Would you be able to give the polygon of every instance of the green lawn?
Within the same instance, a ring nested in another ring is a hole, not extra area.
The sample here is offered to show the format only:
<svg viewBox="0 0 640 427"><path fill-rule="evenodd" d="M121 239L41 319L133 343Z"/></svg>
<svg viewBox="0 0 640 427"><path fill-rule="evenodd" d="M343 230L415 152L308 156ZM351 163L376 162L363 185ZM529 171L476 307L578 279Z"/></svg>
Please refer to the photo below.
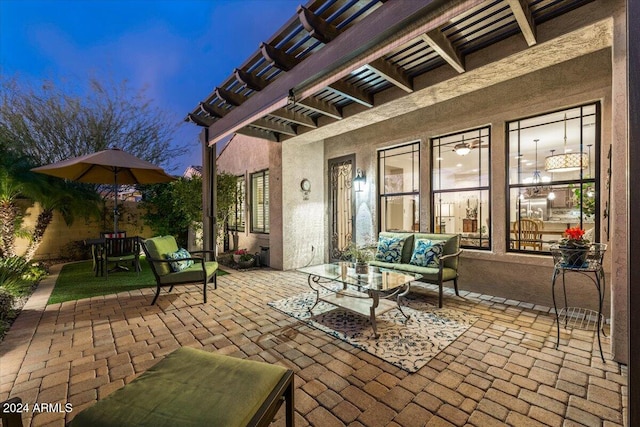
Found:
<svg viewBox="0 0 640 427"><path fill-rule="evenodd" d="M96 277L92 268L92 261L77 262L64 265L58 277L53 291L47 304L52 304L98 296L113 294L121 292L156 286L156 282L148 263L141 257L142 270L138 276L134 271L115 272L109 275L108 280L101 276ZM218 276L229 274L222 270L218 270Z"/></svg>

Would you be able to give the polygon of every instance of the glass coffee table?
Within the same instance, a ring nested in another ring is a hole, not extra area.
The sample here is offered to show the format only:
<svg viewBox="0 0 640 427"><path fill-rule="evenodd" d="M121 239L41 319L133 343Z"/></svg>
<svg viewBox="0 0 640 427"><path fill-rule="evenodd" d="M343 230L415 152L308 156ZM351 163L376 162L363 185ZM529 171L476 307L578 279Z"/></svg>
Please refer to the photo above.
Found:
<svg viewBox="0 0 640 427"><path fill-rule="evenodd" d="M316 292L316 300L313 306L308 309L312 315L312 311L320 301L322 301L358 314L369 317L374 333L374 338L378 338L376 323L376 317L397 307L406 319L410 317L402 310L399 299L409 293L411 281L420 279L422 275L369 266L366 274L357 274L353 263L347 262L338 262L334 263L304 267L297 270L308 275L308 283L311 289ZM390 301L394 296L396 301ZM329 292L320 292L324 289Z"/></svg>

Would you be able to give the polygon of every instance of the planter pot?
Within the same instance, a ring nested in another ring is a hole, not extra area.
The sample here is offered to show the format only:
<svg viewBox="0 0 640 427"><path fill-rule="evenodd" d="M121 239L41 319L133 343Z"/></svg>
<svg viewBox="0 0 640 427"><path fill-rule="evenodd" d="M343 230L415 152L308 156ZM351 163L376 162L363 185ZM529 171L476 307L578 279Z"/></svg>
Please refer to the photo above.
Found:
<svg viewBox="0 0 640 427"><path fill-rule="evenodd" d="M233 259L233 260L236 264L240 262L240 259L241 255L232 254L234 255L232 255Z"/></svg>
<svg viewBox="0 0 640 427"><path fill-rule="evenodd" d="M559 246L562 255L563 261L564 266L578 268L582 267L586 264L589 251L589 246L580 247L570 246Z"/></svg>
<svg viewBox="0 0 640 427"><path fill-rule="evenodd" d="M357 262L356 264L355 262L355 270L356 274L368 274L368 267L369 267L368 263L361 263Z"/></svg>
<svg viewBox="0 0 640 427"><path fill-rule="evenodd" d="M241 268L248 268L253 267L255 263L255 259L253 258L249 259L251 260L242 260L238 261L238 266Z"/></svg>

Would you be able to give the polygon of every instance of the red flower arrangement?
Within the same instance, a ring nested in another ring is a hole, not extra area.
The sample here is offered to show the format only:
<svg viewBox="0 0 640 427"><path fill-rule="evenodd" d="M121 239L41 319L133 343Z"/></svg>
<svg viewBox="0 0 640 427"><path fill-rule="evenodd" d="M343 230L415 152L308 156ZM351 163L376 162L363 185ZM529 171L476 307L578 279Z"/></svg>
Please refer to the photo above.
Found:
<svg viewBox="0 0 640 427"><path fill-rule="evenodd" d="M244 255L248 253L246 249L239 249L234 252L234 255Z"/></svg>
<svg viewBox="0 0 640 427"><path fill-rule="evenodd" d="M575 247L584 247L590 244L589 240L584 238L585 231L578 226L572 227L565 230L565 237L561 240L560 244L564 246Z"/></svg>

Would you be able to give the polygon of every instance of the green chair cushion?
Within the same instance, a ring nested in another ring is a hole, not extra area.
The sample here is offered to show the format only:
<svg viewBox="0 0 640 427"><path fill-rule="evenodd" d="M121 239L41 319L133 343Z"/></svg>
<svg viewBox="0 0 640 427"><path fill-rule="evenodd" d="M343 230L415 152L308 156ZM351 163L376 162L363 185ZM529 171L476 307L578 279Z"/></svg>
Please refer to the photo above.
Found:
<svg viewBox="0 0 640 427"><path fill-rule="evenodd" d="M188 426L208 426L245 427L287 371L284 367L250 360L244 360L184 347L175 351L130 383L76 415L68 427L135 426L163 427Z"/></svg>
<svg viewBox="0 0 640 427"><path fill-rule="evenodd" d="M167 259L167 254L176 252L178 248L175 238L172 236L160 236L144 240L144 243L151 258L158 259ZM165 262L154 262L155 269L159 276L163 276L171 273L171 269L169 263Z"/></svg>
<svg viewBox="0 0 640 427"><path fill-rule="evenodd" d="M202 282L205 278L203 274L201 263L198 261L187 268L178 272L172 272L171 274L160 276L160 283L164 285L167 284L172 284L194 282ZM205 262L206 277L212 276L218 268L218 262L214 261Z"/></svg>

